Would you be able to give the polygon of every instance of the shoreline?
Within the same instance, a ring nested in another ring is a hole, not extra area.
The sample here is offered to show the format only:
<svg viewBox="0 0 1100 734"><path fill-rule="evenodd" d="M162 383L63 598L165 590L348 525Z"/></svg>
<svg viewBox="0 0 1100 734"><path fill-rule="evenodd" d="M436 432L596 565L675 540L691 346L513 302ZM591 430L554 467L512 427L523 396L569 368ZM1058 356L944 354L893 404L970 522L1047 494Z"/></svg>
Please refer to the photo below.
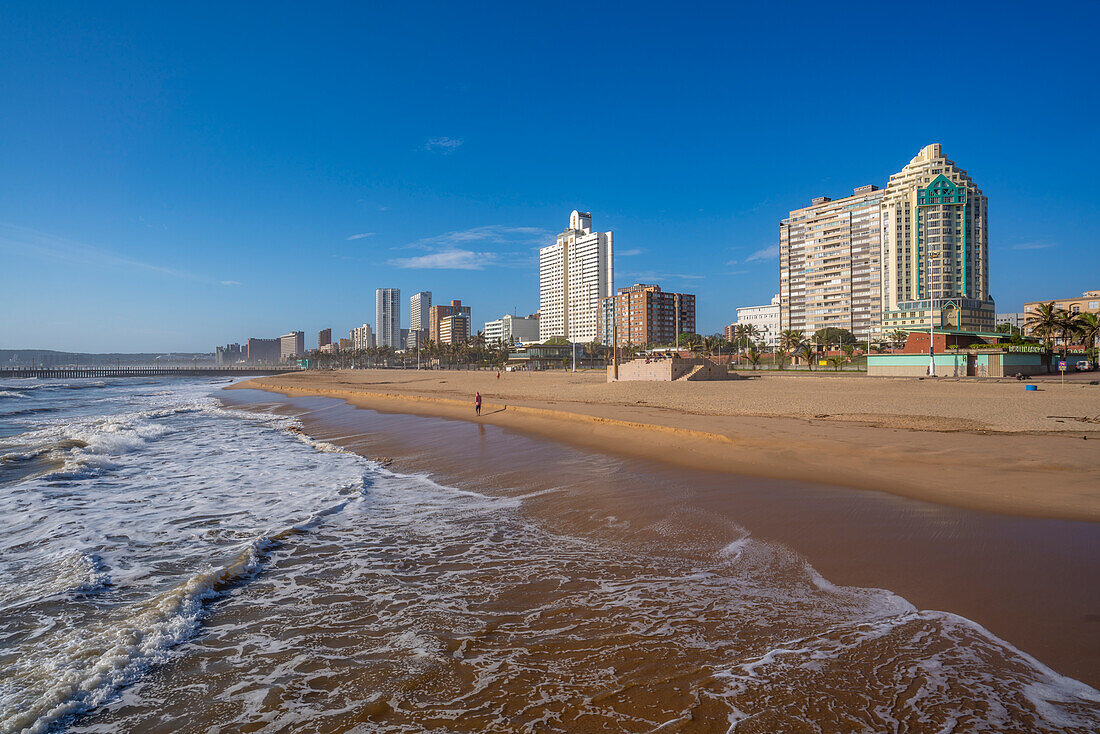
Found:
<svg viewBox="0 0 1100 734"><path fill-rule="evenodd" d="M781 544L805 559L831 584L855 588L888 589L923 609L949 611L969 619L1058 671L1094 686L1098 685L1089 650L1095 649L1095 625L1090 622L1097 600L1089 582L1097 565L1087 557L1098 525L940 507L879 492L873 493L815 482L768 480L680 467L656 457L627 458L495 424L436 416L431 405L420 405L421 411L367 408L339 397L303 393L296 397L246 387L241 394L223 393L226 404L299 418L304 433L371 459L397 472L426 476L445 485L484 494L522 499L522 513L551 531L578 538L591 537L677 555L700 548L715 554L730 543L748 537ZM1033 593L1020 595L1021 586Z"/></svg>
<svg viewBox="0 0 1100 734"><path fill-rule="evenodd" d="M487 394L495 381L491 372L463 376L484 382L486 397L480 419L474 415L470 401L439 394L423 394L424 385L397 382L390 374L384 382L324 384L324 372L314 381L307 375L253 379L234 384L226 389L259 389L291 397L318 396L342 399L350 404L383 412L428 416L490 424L617 455L657 460L674 466L755 477L801 481L881 492L960 508L1027 517L1100 522L1100 467L1088 457L1095 452L1087 439L1100 440L1100 432L1063 430L1059 432L968 430L963 420L954 431L892 427L888 421L819 419L785 416L700 414L660 406L512 398L504 402ZM434 381L458 381L452 373L429 373Z"/></svg>

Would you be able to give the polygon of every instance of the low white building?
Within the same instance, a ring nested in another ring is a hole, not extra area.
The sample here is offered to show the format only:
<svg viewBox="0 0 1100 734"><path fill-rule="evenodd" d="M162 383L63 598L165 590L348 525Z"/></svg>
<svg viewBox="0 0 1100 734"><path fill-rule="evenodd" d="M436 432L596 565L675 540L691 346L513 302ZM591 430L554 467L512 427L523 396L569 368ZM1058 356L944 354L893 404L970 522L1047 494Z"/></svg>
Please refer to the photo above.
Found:
<svg viewBox="0 0 1100 734"><path fill-rule="evenodd" d="M539 341L539 319L535 317L521 317L510 315L505 315L499 319L485 323L483 333L487 343L491 344L498 343L509 345L524 342Z"/></svg>
<svg viewBox="0 0 1100 734"><path fill-rule="evenodd" d="M736 325L749 324L756 327L758 333L756 340L762 342L770 348L778 345L780 329L780 297L777 293L772 299L771 304L738 308Z"/></svg>
<svg viewBox="0 0 1100 734"><path fill-rule="evenodd" d="M1016 312L1014 313L998 313L995 317L995 324L998 326L1005 323L1018 328L1022 331L1025 331L1027 313L1021 312Z"/></svg>

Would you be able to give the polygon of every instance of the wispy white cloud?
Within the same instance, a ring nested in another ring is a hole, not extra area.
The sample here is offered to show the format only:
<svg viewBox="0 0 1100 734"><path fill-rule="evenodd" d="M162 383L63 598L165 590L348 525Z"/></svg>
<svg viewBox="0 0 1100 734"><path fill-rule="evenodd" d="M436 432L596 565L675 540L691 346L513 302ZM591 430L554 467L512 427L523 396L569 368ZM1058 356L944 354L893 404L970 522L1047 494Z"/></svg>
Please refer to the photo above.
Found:
<svg viewBox="0 0 1100 734"><path fill-rule="evenodd" d="M0 250L7 249L15 253L31 253L44 256L56 261L63 261L103 267L128 267L176 278L213 284L219 282L212 278L123 256L110 250L27 228L0 222Z"/></svg>
<svg viewBox="0 0 1100 734"><path fill-rule="evenodd" d="M496 253L488 252L476 252L464 249L454 248L424 255L390 260L390 264L400 268L444 269L467 270L482 270L487 266L495 263L497 257Z"/></svg>
<svg viewBox="0 0 1100 734"><path fill-rule="evenodd" d="M497 225L487 225L424 238L395 249L410 249L427 251L424 255L391 259L389 263L395 267L473 270L480 270L490 266L505 267L535 267L538 259L530 253L531 244L544 244L549 238L549 233L541 228L533 227Z"/></svg>
<svg viewBox="0 0 1100 734"><path fill-rule="evenodd" d="M1051 248L1056 246L1056 243L1038 242L1030 242L1026 243L1022 243L1011 246L1011 249L1016 250L1034 250Z"/></svg>
<svg viewBox="0 0 1100 734"><path fill-rule="evenodd" d="M696 274L686 274L648 271L646 272L621 273L620 275L625 278L637 282L652 282L667 279L673 280L677 279L690 280L698 280L703 279L707 276Z"/></svg>
<svg viewBox="0 0 1100 734"><path fill-rule="evenodd" d="M440 235L420 239L405 246L411 248L431 249L475 242L515 245L539 243L544 243L549 237L549 233L541 228L533 227L494 225L488 225L468 229L448 232Z"/></svg>
<svg viewBox="0 0 1100 734"><path fill-rule="evenodd" d="M738 260L734 259L735 260L730 260L726 262L726 265L730 265L731 266L736 265L738 264Z"/></svg>
<svg viewBox="0 0 1100 734"><path fill-rule="evenodd" d="M218 282L224 286L239 286L243 284L239 281L231 280L223 280Z"/></svg>
<svg viewBox="0 0 1100 734"><path fill-rule="evenodd" d="M779 254L779 248L778 244L776 244L757 250L745 258L745 262L750 262L777 258Z"/></svg>
<svg viewBox="0 0 1100 734"><path fill-rule="evenodd" d="M632 249L618 250L614 253L616 257L623 256L627 257L634 256L642 254L644 250L637 248Z"/></svg>
<svg viewBox="0 0 1100 734"><path fill-rule="evenodd" d="M439 152L445 154L449 154L453 152L464 143L464 139L459 138L444 137L435 137L428 140L424 145L424 149L431 152Z"/></svg>
<svg viewBox="0 0 1100 734"><path fill-rule="evenodd" d="M347 237L346 240L350 241L362 239L374 236L376 234L372 232L366 232L364 233L354 234Z"/></svg>

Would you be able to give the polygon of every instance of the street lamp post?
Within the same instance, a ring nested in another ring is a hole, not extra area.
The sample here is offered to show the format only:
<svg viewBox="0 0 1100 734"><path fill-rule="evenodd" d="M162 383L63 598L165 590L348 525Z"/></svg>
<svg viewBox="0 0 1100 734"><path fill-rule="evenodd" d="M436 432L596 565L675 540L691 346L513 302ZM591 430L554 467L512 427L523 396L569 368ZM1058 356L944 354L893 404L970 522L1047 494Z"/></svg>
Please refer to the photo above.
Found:
<svg viewBox="0 0 1100 734"><path fill-rule="evenodd" d="M928 374L930 376L936 376L934 345L934 308L933 271L931 245L929 243L928 250L928 281L930 308L929 315L930 315L929 338L930 336L929 352L930 360Z"/></svg>

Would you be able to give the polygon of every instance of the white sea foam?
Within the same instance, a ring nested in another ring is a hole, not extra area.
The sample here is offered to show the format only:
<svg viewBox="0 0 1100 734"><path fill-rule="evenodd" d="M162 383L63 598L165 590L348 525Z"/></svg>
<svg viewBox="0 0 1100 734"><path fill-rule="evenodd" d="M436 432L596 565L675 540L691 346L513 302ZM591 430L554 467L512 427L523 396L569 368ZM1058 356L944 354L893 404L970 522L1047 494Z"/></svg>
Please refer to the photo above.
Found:
<svg viewBox="0 0 1100 734"><path fill-rule="evenodd" d="M88 407L117 413L80 415L83 398L60 397L63 415L0 442L4 456L12 460L55 452L65 461L61 470L22 481L15 492L0 493L0 512L16 521L0 544L0 570L20 583L0 584L0 633L17 640L12 675L0 683L0 731L48 731L109 700L119 688L139 679L145 670L168 659L175 646L192 635L204 613L204 601L255 573L263 550L269 543L312 531L364 492L364 475L372 470L372 463L292 431L293 419L220 409L201 383L169 391L125 392ZM90 594L103 598L90 607L67 601ZM239 552L233 550L249 532L253 537ZM213 560L228 553L232 556L226 563ZM96 551L73 550L76 543Z"/></svg>

